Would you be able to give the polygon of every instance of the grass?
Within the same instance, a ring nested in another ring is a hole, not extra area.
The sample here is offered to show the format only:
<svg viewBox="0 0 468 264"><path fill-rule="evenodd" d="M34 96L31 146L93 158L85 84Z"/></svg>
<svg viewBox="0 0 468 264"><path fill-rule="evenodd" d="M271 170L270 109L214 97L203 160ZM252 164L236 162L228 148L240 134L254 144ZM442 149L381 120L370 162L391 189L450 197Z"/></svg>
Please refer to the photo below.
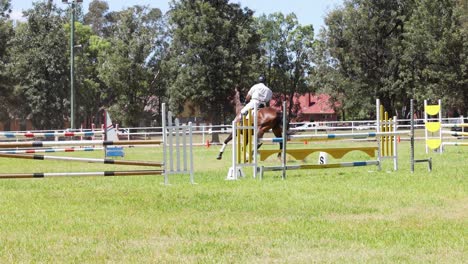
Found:
<svg viewBox="0 0 468 264"><path fill-rule="evenodd" d="M390 172L391 162L387 161L382 172L373 167L365 167L323 170L289 171L287 181L280 180L281 172L267 172L263 181L252 179L250 170L246 170L248 177L237 181L225 181L230 159L230 147L226 151L224 161L215 161L218 147L195 147L196 185L190 185L187 175L170 176L171 185L164 186L161 176L69 178L17 180L0 180L0 262L101 262L238 263L376 262L381 263L466 263L468 259L466 244L468 232L468 197L467 193L468 153L466 148L449 147L443 155L431 153L434 161L434 171L428 174L426 164L416 164L416 173L410 174L408 143L400 143L400 171ZM98 164L91 164L1 159L0 172L35 172L112 170ZM160 160L160 148L135 148L126 150L126 159ZM346 156L346 160L363 160L368 159L357 151ZM103 153L74 153L67 155L100 157ZM422 142L418 142L417 158L424 158ZM338 142L324 143L320 146L338 146ZM311 156L307 161L316 163L318 156ZM277 161L272 158L265 163L273 164ZM296 147L312 147L299 143ZM354 143L343 143L350 147Z"/></svg>

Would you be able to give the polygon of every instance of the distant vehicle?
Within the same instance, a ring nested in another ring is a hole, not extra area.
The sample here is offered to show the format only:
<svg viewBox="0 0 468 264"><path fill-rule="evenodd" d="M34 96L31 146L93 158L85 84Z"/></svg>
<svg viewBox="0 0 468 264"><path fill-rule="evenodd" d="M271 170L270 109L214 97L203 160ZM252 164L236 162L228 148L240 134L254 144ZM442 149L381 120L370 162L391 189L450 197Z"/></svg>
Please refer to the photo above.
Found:
<svg viewBox="0 0 468 264"><path fill-rule="evenodd" d="M130 139L134 139L134 135L132 135L130 134L130 130L126 128L119 128L118 130L118 134L117 134L119 139L121 140L125 140L129 139L129 135L130 135Z"/></svg>
<svg viewBox="0 0 468 264"><path fill-rule="evenodd" d="M304 123L304 124L299 126L294 129L295 130L302 131L311 130L318 127L318 124L315 122L306 122L308 123Z"/></svg>
<svg viewBox="0 0 468 264"><path fill-rule="evenodd" d="M374 128L371 123L366 123L368 124L362 124L356 127L355 129L358 130L369 130Z"/></svg>
<svg viewBox="0 0 468 264"><path fill-rule="evenodd" d="M449 124L450 123L454 125L450 128L451 130L452 131L459 132L463 131L462 127L459 125L463 124L463 119L457 119L453 120L449 120Z"/></svg>
<svg viewBox="0 0 468 264"><path fill-rule="evenodd" d="M225 133L230 134L232 133L232 128L227 127L225 128L221 128L214 130L211 128L208 129L208 134L217 133L221 133L221 134Z"/></svg>

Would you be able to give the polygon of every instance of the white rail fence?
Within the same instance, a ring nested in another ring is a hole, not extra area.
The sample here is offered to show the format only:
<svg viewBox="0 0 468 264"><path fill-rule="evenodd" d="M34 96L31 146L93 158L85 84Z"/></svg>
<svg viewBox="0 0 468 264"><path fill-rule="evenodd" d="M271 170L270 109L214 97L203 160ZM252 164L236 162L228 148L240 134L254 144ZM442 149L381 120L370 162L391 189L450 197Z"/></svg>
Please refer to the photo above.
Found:
<svg viewBox="0 0 468 264"><path fill-rule="evenodd" d="M364 131L375 131L376 127L375 120L362 120L358 121L335 121L313 122L290 123L290 130L298 132L305 132L318 134L329 133L361 133ZM232 132L232 125L212 125L207 124L203 125L193 125L194 144L199 145L205 145L207 141L211 141L213 133L219 134L221 142ZM162 137L162 127L118 127L117 125L119 140L131 140L135 139L144 140L149 140ZM451 123L455 127L457 124L468 123L468 118L458 117L460 118L442 118L443 127L450 127ZM7 131L13 133L63 133L69 130L58 129L56 130L13 131ZM397 129L402 130L410 130L410 119L399 119ZM415 130L424 130L424 119L415 119ZM73 131L85 132L100 131L100 129L90 130L92 129L78 129ZM61 136L59 136L45 139L58 141L62 140ZM415 140L423 140L424 136L415 136ZM409 140L409 137L401 136L401 140ZM95 135L92 139L101 139L99 135ZM455 128L458 129L464 129L468 133L468 128ZM80 136L83 139L91 139L88 137ZM0 142L7 139L0 137ZM461 139L468 139L468 137L458 137ZM22 141L22 137L15 140Z"/></svg>

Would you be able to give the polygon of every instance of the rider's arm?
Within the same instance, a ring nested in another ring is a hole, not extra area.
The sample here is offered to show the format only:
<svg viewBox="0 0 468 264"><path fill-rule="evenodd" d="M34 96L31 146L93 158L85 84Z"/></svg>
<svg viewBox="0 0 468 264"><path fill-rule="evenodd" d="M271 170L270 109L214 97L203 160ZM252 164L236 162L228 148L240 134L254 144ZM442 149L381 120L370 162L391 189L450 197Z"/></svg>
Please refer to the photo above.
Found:
<svg viewBox="0 0 468 264"><path fill-rule="evenodd" d="M272 93L271 89L268 88L267 95L265 99L266 101L266 105L269 106L270 101L272 98L273 93Z"/></svg>
<svg viewBox="0 0 468 264"><path fill-rule="evenodd" d="M251 95L249 94L248 93L245 99L245 103L251 102L250 101L251 99Z"/></svg>
<svg viewBox="0 0 468 264"><path fill-rule="evenodd" d="M252 97L253 92L254 94L255 86L252 86L248 92L246 97L245 99L245 103L251 102L250 101Z"/></svg>

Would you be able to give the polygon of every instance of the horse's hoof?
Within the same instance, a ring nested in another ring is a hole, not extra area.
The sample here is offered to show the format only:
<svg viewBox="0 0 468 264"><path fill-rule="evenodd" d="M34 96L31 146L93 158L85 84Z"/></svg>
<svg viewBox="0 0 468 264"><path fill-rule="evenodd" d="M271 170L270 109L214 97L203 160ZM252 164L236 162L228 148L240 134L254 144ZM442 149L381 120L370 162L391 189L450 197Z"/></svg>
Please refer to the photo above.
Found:
<svg viewBox="0 0 468 264"><path fill-rule="evenodd" d="M222 158L221 154L220 156L219 154L216 159L219 160L223 159Z"/></svg>

